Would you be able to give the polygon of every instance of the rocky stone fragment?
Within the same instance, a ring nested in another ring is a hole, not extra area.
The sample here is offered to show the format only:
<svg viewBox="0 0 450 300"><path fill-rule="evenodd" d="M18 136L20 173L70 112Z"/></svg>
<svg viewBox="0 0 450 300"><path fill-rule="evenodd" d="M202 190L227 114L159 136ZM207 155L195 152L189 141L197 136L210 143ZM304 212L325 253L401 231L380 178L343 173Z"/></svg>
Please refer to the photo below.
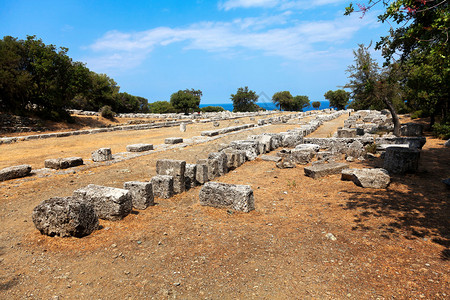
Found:
<svg viewBox="0 0 450 300"><path fill-rule="evenodd" d="M180 132L186 132L186 123L181 123L180 126Z"/></svg>
<svg viewBox="0 0 450 300"><path fill-rule="evenodd" d="M208 159L213 159L217 160L218 164L218 175L221 176L227 173L228 171L228 166L227 157L226 153L222 152L212 152L214 153L209 153Z"/></svg>
<svg viewBox="0 0 450 300"><path fill-rule="evenodd" d="M342 170L341 175L341 180L346 180L353 181L357 185L366 188L370 188L383 189L387 187L390 182L390 178L389 174L386 170L379 168L374 169L346 169Z"/></svg>
<svg viewBox="0 0 450 300"><path fill-rule="evenodd" d="M348 168L348 164L344 163L343 163L331 162L333 163L328 163L316 164L312 166L305 167L304 169L305 175L314 179L316 179L324 176L341 173L342 170Z"/></svg>
<svg viewBox="0 0 450 300"><path fill-rule="evenodd" d="M262 155L261 157L260 155L260 159L266 161L268 161L279 162L282 158L278 156L264 155Z"/></svg>
<svg viewBox="0 0 450 300"><path fill-rule="evenodd" d="M144 210L149 206L154 205L154 199L152 186L152 182L145 182L131 181L124 183L124 189L129 190L131 194L132 204L134 209Z"/></svg>
<svg viewBox="0 0 450 300"><path fill-rule="evenodd" d="M444 145L446 147L450 147L450 139L446 141Z"/></svg>
<svg viewBox="0 0 450 300"><path fill-rule="evenodd" d="M58 169L65 169L81 165L83 165L83 159L80 157L68 157L70 158L65 158L49 159L45 160L44 164L45 168Z"/></svg>
<svg viewBox="0 0 450 300"><path fill-rule="evenodd" d="M173 185L174 193L181 193L185 191L185 171L186 163L185 161L177 160L162 159L157 161L156 166L156 173L159 175L168 175L173 177Z"/></svg>
<svg viewBox="0 0 450 300"><path fill-rule="evenodd" d="M402 124L400 130L401 137L402 136L408 136L419 137L423 135L423 125L421 124L415 123L409 122L411 123Z"/></svg>
<svg viewBox="0 0 450 300"><path fill-rule="evenodd" d="M166 138L165 140L165 144L174 144L183 143L183 138L179 137L169 137L171 138Z"/></svg>
<svg viewBox="0 0 450 300"><path fill-rule="evenodd" d="M196 182L200 183L198 184L203 184L209 181L208 174L208 168L207 161L205 160L200 160L196 165L196 171L195 176Z"/></svg>
<svg viewBox="0 0 450 300"><path fill-rule="evenodd" d="M303 143L303 135L299 133L293 132L284 132L286 133L281 133L282 135L282 141L281 143L282 147L293 148L297 146L298 145Z"/></svg>
<svg viewBox="0 0 450 300"><path fill-rule="evenodd" d="M128 190L91 184L83 188L73 191L73 198L82 200L92 204L99 218L114 221L121 220L131 212L132 208L132 201L131 194Z"/></svg>
<svg viewBox="0 0 450 300"><path fill-rule="evenodd" d="M50 236L71 237L82 237L88 235L98 228L98 217L92 204L80 199L69 197L62 198L57 197L46 200L45 200L35 207L32 214L32 219L35 226L42 234Z"/></svg>
<svg viewBox="0 0 450 300"><path fill-rule="evenodd" d="M95 162L108 161L113 159L112 156L111 148L101 148L92 152L92 160Z"/></svg>
<svg viewBox="0 0 450 300"><path fill-rule="evenodd" d="M307 150L317 152L319 152L320 148L321 148L320 145L314 144L300 144L296 146L295 149L300 150Z"/></svg>
<svg viewBox="0 0 450 300"><path fill-rule="evenodd" d="M185 189L188 190L193 187L197 186L196 175L196 171L197 165L195 164L186 164L185 171Z"/></svg>
<svg viewBox="0 0 450 300"><path fill-rule="evenodd" d="M307 164L314 158L317 153L315 150L307 149L297 149L297 148L291 150L291 154L295 162L295 163L302 164Z"/></svg>
<svg viewBox="0 0 450 300"><path fill-rule="evenodd" d="M360 157L364 155L366 151L365 150L364 146L359 140L355 140L351 143L350 143L345 151L346 156L356 157Z"/></svg>
<svg viewBox="0 0 450 300"><path fill-rule="evenodd" d="M280 161L276 163L276 166L281 169L290 168L294 168L296 167L296 163L295 160L291 154L289 155L283 156Z"/></svg>
<svg viewBox="0 0 450 300"><path fill-rule="evenodd" d="M152 144L148 144L140 143L142 144L138 144L128 145L126 146L126 150L129 152L142 152L146 151L153 150L153 146Z"/></svg>
<svg viewBox="0 0 450 300"><path fill-rule="evenodd" d="M384 163L383 168L386 169L389 173L398 174L408 173L412 173L417 172L420 155L420 151L416 149L405 148L399 147L390 147L386 149L384 159Z"/></svg>
<svg viewBox="0 0 450 300"><path fill-rule="evenodd" d="M5 168L0 170L0 182L12 179L24 177L29 175L32 169L33 168L29 165L17 165L19 166L14 166Z"/></svg>
<svg viewBox="0 0 450 300"><path fill-rule="evenodd" d="M155 175L157 176L153 176L151 180L153 192L154 196L160 198L167 199L173 196L174 194L173 181L173 177L168 175Z"/></svg>
<svg viewBox="0 0 450 300"><path fill-rule="evenodd" d="M259 142L254 140L240 140L236 141L232 141L230 144L231 147L236 150L241 150L245 151L246 157L249 160L254 160L260 154L259 151Z"/></svg>
<svg viewBox="0 0 450 300"><path fill-rule="evenodd" d="M246 185L238 185L214 182L207 182L202 188L199 194L200 204L205 206L220 207L229 207L235 210L244 212L248 212L255 209L254 204L254 200L253 191L250 186Z"/></svg>
<svg viewBox="0 0 450 300"><path fill-rule="evenodd" d="M357 136L357 130L354 128L342 128L337 131L337 137L340 138L352 138Z"/></svg>

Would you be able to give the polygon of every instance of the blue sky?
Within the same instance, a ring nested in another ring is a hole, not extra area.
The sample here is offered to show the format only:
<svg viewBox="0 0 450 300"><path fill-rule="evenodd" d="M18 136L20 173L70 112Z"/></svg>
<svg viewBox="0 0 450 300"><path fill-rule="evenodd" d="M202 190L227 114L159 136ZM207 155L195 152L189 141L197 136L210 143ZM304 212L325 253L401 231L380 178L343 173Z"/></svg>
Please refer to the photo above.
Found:
<svg viewBox="0 0 450 300"><path fill-rule="evenodd" d="M191 88L203 90L202 103L230 103L230 95L240 87L247 86L258 93L270 97L277 91L289 90L293 95L307 95L311 101L324 100L323 95L328 90L334 90L347 82L346 68L353 62L352 50L357 48L360 43L369 44L388 32L387 26L376 21L377 11L369 12L362 20L359 15L343 16L344 9L349 0L259 0L179 1L167 0L163 1L73 0L54 1L18 0L0 0L0 36L9 35L23 39L28 35L35 35L45 43L69 48L69 54L74 60L86 63L88 68L98 73L105 73L116 80L122 91L147 98L150 102L170 99L171 94L181 89ZM261 102L271 100L261 97Z"/></svg>

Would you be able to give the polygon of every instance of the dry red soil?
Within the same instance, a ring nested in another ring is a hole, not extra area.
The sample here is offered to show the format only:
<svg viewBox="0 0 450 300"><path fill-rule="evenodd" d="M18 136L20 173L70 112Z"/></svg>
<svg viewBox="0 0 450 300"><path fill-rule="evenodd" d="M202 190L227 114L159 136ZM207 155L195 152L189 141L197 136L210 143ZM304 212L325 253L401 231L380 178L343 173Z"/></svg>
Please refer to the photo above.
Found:
<svg viewBox="0 0 450 300"><path fill-rule="evenodd" d="M245 213L200 206L197 201L201 186L167 200L156 199L157 205L137 211L118 222L100 221L101 229L84 238L64 238L43 236L34 227L31 218L32 209L43 200L56 196L68 196L76 189L91 183L119 187L129 180L149 180L155 173L156 160L164 158L182 159L192 163L217 149L221 143L243 138L252 133L284 131L295 126L283 124L264 127L231 135L209 143L152 154L110 165L95 166L64 175L34 176L0 183L0 299L102 299L146 298L217 299L421 299L448 299L450 294L449 259L450 226L449 191L440 180L450 177L450 156L442 141L429 137L422 151L419 171L415 174L392 176L392 182L386 190L364 189L335 175L316 180L304 176L303 166L291 169L278 169L273 162L254 160L216 180L221 182L251 185L254 191L256 211ZM183 135L177 128L130 132L122 136L116 132L93 135L90 140L78 140L74 137L46 140L44 144L32 141L0 146L1 165L5 166L7 158L14 162L25 161L35 168L42 167L43 159L52 158L63 150L62 158L76 154L87 158L92 150L113 144L113 152L124 151L126 145L151 140L155 145L166 136L199 135L199 131L209 129L212 124L191 126ZM324 125L316 132L316 136L329 136L344 120L340 118ZM350 163L354 167L382 166L381 159ZM327 238L327 233L332 233L337 240Z"/></svg>

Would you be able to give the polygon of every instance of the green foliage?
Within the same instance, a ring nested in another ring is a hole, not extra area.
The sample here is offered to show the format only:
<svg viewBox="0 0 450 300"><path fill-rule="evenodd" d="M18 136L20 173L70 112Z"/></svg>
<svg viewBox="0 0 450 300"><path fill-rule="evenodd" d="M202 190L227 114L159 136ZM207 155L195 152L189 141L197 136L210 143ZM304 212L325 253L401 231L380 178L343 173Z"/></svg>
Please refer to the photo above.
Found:
<svg viewBox="0 0 450 300"><path fill-rule="evenodd" d="M450 137L450 122L446 122L448 123L437 123L433 125L433 134L437 137L441 139L449 139Z"/></svg>
<svg viewBox="0 0 450 300"><path fill-rule="evenodd" d="M168 113L174 113L177 111L176 110L169 101L156 101L152 103L151 103L148 105L150 114L151 113L157 113L161 114Z"/></svg>
<svg viewBox="0 0 450 300"><path fill-rule="evenodd" d="M335 108L338 110L343 110L348 104L350 96L350 93L342 89L337 89L339 90L333 91L330 90L324 94L325 99L329 100L330 106Z"/></svg>
<svg viewBox="0 0 450 300"><path fill-rule="evenodd" d="M194 110L199 108L200 101L200 97L195 95L191 91L187 90L184 91L180 90L177 92L172 94L170 100L170 102L174 108L182 111L186 114L188 114L190 110Z"/></svg>
<svg viewBox="0 0 450 300"><path fill-rule="evenodd" d="M293 97L289 91L281 91L276 93L275 93L272 98L273 103L276 104L279 109L286 111L303 111L303 108L308 107L310 104L309 98L306 96L300 96L300 95Z"/></svg>
<svg viewBox="0 0 450 300"><path fill-rule="evenodd" d="M234 112L246 112L257 111L261 109L257 104L256 106L256 102L259 97L254 91L248 89L247 85L246 87L242 88L242 87L237 90L236 94L231 94L231 99L233 102Z"/></svg>
<svg viewBox="0 0 450 300"><path fill-rule="evenodd" d="M311 104L314 109L316 109L320 108L321 104L321 102L319 101L315 101L311 103Z"/></svg>
<svg viewBox="0 0 450 300"><path fill-rule="evenodd" d="M114 119L115 113L113 112L111 107L107 105L105 105L99 111L101 116L108 119Z"/></svg>
<svg viewBox="0 0 450 300"><path fill-rule="evenodd" d="M374 143L372 143L365 146L365 150L368 154L369 153L375 154L377 149L377 145Z"/></svg>
<svg viewBox="0 0 450 300"><path fill-rule="evenodd" d="M199 109L201 110L199 111L206 112L221 112L226 110L222 107L218 106L207 106Z"/></svg>
<svg viewBox="0 0 450 300"><path fill-rule="evenodd" d="M423 117L423 111L419 110L415 111L410 114L411 119L415 119Z"/></svg>

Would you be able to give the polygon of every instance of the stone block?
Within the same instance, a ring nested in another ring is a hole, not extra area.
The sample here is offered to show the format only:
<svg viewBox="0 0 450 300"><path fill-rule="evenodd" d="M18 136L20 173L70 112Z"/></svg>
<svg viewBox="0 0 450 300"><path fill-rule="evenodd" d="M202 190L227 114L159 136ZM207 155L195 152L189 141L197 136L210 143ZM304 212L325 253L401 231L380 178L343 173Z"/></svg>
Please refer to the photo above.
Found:
<svg viewBox="0 0 450 300"><path fill-rule="evenodd" d="M145 182L131 181L124 183L124 189L129 190L131 194L131 197L133 208L142 210L150 206L154 205L154 198L152 186L152 182Z"/></svg>
<svg viewBox="0 0 450 300"><path fill-rule="evenodd" d="M399 147L388 147L385 152L384 163L383 168L387 170L389 173L398 174L409 173L413 173L417 171L420 157L420 151L416 149L405 148Z"/></svg>
<svg viewBox="0 0 450 300"><path fill-rule="evenodd" d="M316 144L300 144L296 146L295 149L300 150L306 150L315 152L319 152L320 148L321 148L320 145Z"/></svg>
<svg viewBox="0 0 450 300"><path fill-rule="evenodd" d="M260 158L260 159L264 161L268 161L279 162L282 158L278 156L265 155L261 155Z"/></svg>
<svg viewBox="0 0 450 300"><path fill-rule="evenodd" d="M162 159L157 161L156 166L156 171L158 175L169 175L173 177L173 188L175 193L181 193L185 191L185 173L186 163L185 161L177 160Z"/></svg>
<svg viewBox="0 0 450 300"><path fill-rule="evenodd" d="M80 199L76 199L71 197L59 198L61 197L56 197L46 200L45 200L35 207L32 214L32 219L35 226L42 234L50 236L71 237L82 237L88 235L98 228L98 217L92 204Z"/></svg>
<svg viewBox="0 0 450 300"><path fill-rule="evenodd" d="M407 123L401 125L400 132L401 136L405 136L418 137L423 136L423 126L422 124L414 123Z"/></svg>
<svg viewBox="0 0 450 300"><path fill-rule="evenodd" d="M73 191L73 198L82 200L92 204L99 218L114 221L121 220L131 212L132 208L132 201L130 192L128 190L111 187L102 186L91 184L83 188Z"/></svg>
<svg viewBox="0 0 450 300"><path fill-rule="evenodd" d="M101 148L92 152L92 160L95 162L108 161L113 159L112 156L111 148Z"/></svg>
<svg viewBox="0 0 450 300"><path fill-rule="evenodd" d="M450 147L450 139L446 141L444 145L446 147Z"/></svg>
<svg viewBox="0 0 450 300"><path fill-rule="evenodd" d="M17 165L19 166L14 166L5 168L0 170L0 181L4 181L12 179L19 178L27 176L31 173L32 167L29 165Z"/></svg>
<svg viewBox="0 0 450 300"><path fill-rule="evenodd" d="M169 137L171 138L166 138L165 140L165 144L174 144L183 143L183 138L179 137Z"/></svg>
<svg viewBox="0 0 450 300"><path fill-rule="evenodd" d="M146 151L153 150L153 145L151 144L145 144L141 143L139 144L127 145L126 148L127 151L130 152L142 152Z"/></svg>
<svg viewBox="0 0 450 300"><path fill-rule="evenodd" d="M295 162L295 163L300 164L308 164L315 156L317 152L313 148L307 149L309 148L297 149L297 148L291 150L291 155Z"/></svg>
<svg viewBox="0 0 450 300"><path fill-rule="evenodd" d="M238 140L236 141L232 141L230 144L231 147L236 150L241 150L245 151L246 157L249 160L254 160L260 154L259 151L259 143L258 141L250 140Z"/></svg>
<svg viewBox="0 0 450 300"><path fill-rule="evenodd" d="M49 159L45 160L44 164L45 168L58 169L65 169L81 165L83 165L83 161L81 157L68 157L70 158L65 158Z"/></svg>
<svg viewBox="0 0 450 300"><path fill-rule="evenodd" d="M379 168L374 169L346 169L342 170L341 175L341 180L346 180L353 181L357 185L366 188L370 188L383 189L387 187L390 182L390 178L389 174L386 170Z"/></svg>
<svg viewBox="0 0 450 300"><path fill-rule="evenodd" d="M290 168L294 168L296 167L296 163L294 158L293 158L292 154L287 155L280 158L282 159L276 163L276 167L277 167L281 169Z"/></svg>
<svg viewBox="0 0 450 300"><path fill-rule="evenodd" d="M209 181L208 174L208 166L206 160L201 160L200 162L196 164L196 171L195 176L196 180L199 184L203 184Z"/></svg>
<svg viewBox="0 0 450 300"><path fill-rule="evenodd" d="M173 181L173 177L168 175L155 175L157 176L153 176L151 180L153 192L154 196L157 197L167 199L173 196L174 194Z"/></svg>
<svg viewBox="0 0 450 300"><path fill-rule="evenodd" d="M254 204L254 200L253 191L250 186L246 185L238 185L214 182L207 182L202 188L199 194L200 204L205 206L220 207L228 207L235 210L244 212L248 212L255 209Z"/></svg>
<svg viewBox="0 0 450 300"><path fill-rule="evenodd" d="M356 158L363 156L366 152L364 147L362 143L360 141L356 140L355 140L351 143L350 143L344 151L346 155L346 156L350 156Z"/></svg>
<svg viewBox="0 0 450 300"><path fill-rule="evenodd" d="M357 136L357 130L354 128L342 128L344 129L339 129L337 132L337 137L340 138L352 138Z"/></svg>
<svg viewBox="0 0 450 300"><path fill-rule="evenodd" d="M197 186L196 175L196 171L197 165L195 164L186 164L185 171L185 189L188 190L193 187Z"/></svg>
<svg viewBox="0 0 450 300"><path fill-rule="evenodd" d="M228 168L227 155L223 152L214 152L209 154L208 159L216 159L218 163L218 175L221 176L227 173L228 172Z"/></svg>
<svg viewBox="0 0 450 300"><path fill-rule="evenodd" d="M186 132L186 123L181 123L180 126L180 132Z"/></svg>
<svg viewBox="0 0 450 300"><path fill-rule="evenodd" d="M281 133L282 137L281 147L293 148L297 146L298 145L303 143L303 135L299 133L289 132L285 133Z"/></svg>
<svg viewBox="0 0 450 300"><path fill-rule="evenodd" d="M318 164L311 166L305 167L304 169L305 175L314 179L316 179L324 176L341 173L342 170L348 168L348 164L344 163L343 163L331 162L333 163L328 163Z"/></svg>

